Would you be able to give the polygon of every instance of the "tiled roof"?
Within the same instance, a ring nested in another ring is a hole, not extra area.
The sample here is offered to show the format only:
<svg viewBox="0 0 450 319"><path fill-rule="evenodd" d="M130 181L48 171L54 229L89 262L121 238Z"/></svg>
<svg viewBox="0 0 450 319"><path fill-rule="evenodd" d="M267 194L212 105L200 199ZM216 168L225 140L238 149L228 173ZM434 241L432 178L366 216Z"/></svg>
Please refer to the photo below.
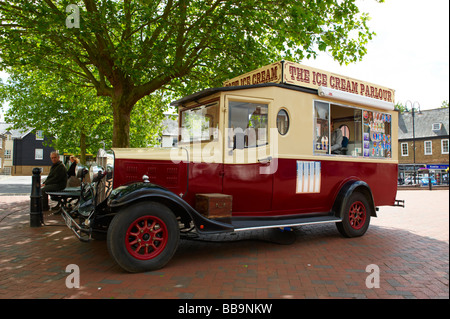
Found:
<svg viewBox="0 0 450 319"><path fill-rule="evenodd" d="M415 138L429 138L443 136L449 136L449 108L438 108L440 109L424 110L419 113L416 111L414 115ZM399 115L399 121L398 136L399 140L406 139L412 139L413 137L412 112L404 112ZM433 130L433 124L440 124L435 126Z"/></svg>
<svg viewBox="0 0 450 319"><path fill-rule="evenodd" d="M33 129L34 128L18 129L12 129L10 128L14 125L3 122L0 122L0 134L3 134L10 133L12 138L22 138L32 131Z"/></svg>

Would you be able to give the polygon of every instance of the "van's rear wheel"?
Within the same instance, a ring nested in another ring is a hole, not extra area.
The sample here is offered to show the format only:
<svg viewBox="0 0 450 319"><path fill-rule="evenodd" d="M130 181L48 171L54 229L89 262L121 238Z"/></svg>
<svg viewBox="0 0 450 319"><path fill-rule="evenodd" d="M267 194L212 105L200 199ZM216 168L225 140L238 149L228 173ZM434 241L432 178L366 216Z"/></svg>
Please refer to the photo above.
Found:
<svg viewBox="0 0 450 319"><path fill-rule="evenodd" d="M114 217L109 227L107 235L107 242L108 250L111 255L122 268L130 272L136 272L156 270L166 265L175 253L179 243L179 229L177 220L174 214L165 206L161 204L153 202L142 202L125 208Z"/></svg>
<svg viewBox="0 0 450 319"><path fill-rule="evenodd" d="M364 235L368 228L370 223L371 208L365 196L361 193L355 191L349 198L346 205L343 209L342 215L342 222L336 223L337 228L340 233L345 237L356 237Z"/></svg>

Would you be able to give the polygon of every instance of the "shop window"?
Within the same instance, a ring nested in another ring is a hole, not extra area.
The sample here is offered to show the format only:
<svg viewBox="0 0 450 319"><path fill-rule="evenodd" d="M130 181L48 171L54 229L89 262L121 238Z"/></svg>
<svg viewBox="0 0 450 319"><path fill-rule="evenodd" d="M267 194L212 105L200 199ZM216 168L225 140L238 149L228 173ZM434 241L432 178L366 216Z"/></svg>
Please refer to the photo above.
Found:
<svg viewBox="0 0 450 319"><path fill-rule="evenodd" d="M286 111L287 110L282 109L279 112L278 111L276 123L277 121L277 127L279 134L284 135L288 132L289 126L289 117Z"/></svg>
<svg viewBox="0 0 450 319"><path fill-rule="evenodd" d="M314 154L328 154L385 158L391 158L391 115L386 113L376 112L318 101L315 101L314 108L314 120L315 124L314 141Z"/></svg>

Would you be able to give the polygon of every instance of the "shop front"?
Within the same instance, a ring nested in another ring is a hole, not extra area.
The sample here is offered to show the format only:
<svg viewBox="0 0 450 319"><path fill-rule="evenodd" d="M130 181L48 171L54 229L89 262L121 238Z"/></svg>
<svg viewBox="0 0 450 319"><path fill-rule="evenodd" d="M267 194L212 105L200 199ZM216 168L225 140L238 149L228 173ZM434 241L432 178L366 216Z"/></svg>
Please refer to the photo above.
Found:
<svg viewBox="0 0 450 319"><path fill-rule="evenodd" d="M398 185L413 185L428 186L430 182L433 186L444 185L449 185L449 164L429 164L418 163L414 164L399 164L399 168Z"/></svg>

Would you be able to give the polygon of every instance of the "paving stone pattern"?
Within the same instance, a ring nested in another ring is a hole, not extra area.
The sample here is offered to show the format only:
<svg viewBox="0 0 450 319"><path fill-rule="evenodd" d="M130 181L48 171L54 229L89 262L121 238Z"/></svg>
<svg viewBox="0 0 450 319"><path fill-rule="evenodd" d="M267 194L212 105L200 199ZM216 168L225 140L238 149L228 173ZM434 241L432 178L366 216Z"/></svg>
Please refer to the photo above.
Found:
<svg viewBox="0 0 450 319"><path fill-rule="evenodd" d="M406 200L406 208L392 207L382 207L364 237L349 239L341 237L334 224L313 225L298 227L284 236L278 232L264 230L205 236L195 239L183 239L174 257L166 267L157 271L134 274L127 273L117 266L108 253L105 241L97 241L87 244L78 241L64 225L60 216L45 215L45 227L30 228L29 223L30 196L0 196L0 299L33 298L57 299L64 298L93 298L206 299L260 299L264 298L289 299L320 298L369 299L385 298L390 299L449 299L449 211L448 190L430 191L399 191L397 198ZM80 288L66 288L66 280L70 273L66 271L66 265L76 264L80 270ZM366 270L367 265L376 265L379 269L379 288L367 288L366 281L371 272ZM292 240L292 244L283 244Z"/></svg>

